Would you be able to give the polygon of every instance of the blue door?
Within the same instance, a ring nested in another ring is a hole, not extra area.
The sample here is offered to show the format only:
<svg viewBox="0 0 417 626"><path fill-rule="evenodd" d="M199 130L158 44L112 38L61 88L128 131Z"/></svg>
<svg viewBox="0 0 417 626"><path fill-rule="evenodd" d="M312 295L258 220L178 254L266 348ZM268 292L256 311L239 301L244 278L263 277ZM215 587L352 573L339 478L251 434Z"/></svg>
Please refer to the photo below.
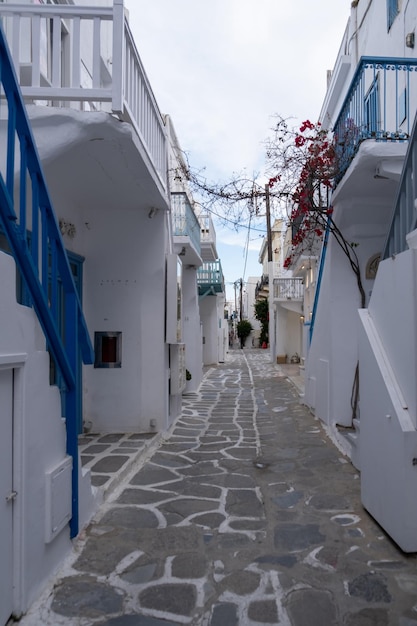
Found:
<svg viewBox="0 0 417 626"><path fill-rule="evenodd" d="M76 419L78 434L82 433L83 429L82 408L82 362L79 344L77 344L77 370L76 374L77 382L77 396ZM67 250L67 254L74 281L81 304L82 302L82 270L84 258ZM50 384L58 385L61 395L62 408L65 408L65 387L63 383L62 377L57 369L52 355L50 355ZM58 295L57 299L58 307L58 316L62 338L64 335L65 319L64 293L60 282L58 288Z"/></svg>

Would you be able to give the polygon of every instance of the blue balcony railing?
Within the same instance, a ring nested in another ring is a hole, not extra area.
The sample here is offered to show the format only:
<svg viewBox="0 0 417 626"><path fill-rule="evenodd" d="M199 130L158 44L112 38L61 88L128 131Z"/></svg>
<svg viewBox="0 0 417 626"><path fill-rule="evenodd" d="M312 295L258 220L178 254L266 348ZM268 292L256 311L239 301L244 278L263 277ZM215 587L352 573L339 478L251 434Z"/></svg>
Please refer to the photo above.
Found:
<svg viewBox="0 0 417 626"><path fill-rule="evenodd" d="M173 228L173 236L189 237L196 251L200 254L201 250L201 245L200 236L201 238L200 224L192 208L187 196L184 192L171 193L171 204Z"/></svg>
<svg viewBox="0 0 417 626"><path fill-rule="evenodd" d="M409 104L417 102L417 59L399 58L362 57L359 63L339 115L333 129L339 172L334 184L339 182L348 168L363 140L368 139L384 142L394 141L399 142L408 140L414 112Z"/></svg>
<svg viewBox="0 0 417 626"><path fill-rule="evenodd" d="M77 399L81 391L80 386L78 348L85 364L94 362L94 353L71 270L47 187L45 179L6 40L0 22L0 89L1 121L6 139L0 147L0 227L6 236L29 298L34 308L45 335L46 343L61 377L65 388L64 410L67 433L67 452L73 458L72 479L72 503L71 536L78 534L78 464ZM59 315L59 310L64 312L64 325Z"/></svg>
<svg viewBox="0 0 417 626"><path fill-rule="evenodd" d="M221 265L220 260L203 263L203 266L197 270L197 280L199 291L199 295L202 297L206 295L214 295L217 293L222 293L225 291L224 278Z"/></svg>
<svg viewBox="0 0 417 626"><path fill-rule="evenodd" d="M382 256L382 260L392 255L398 254L408 249L406 238L407 234L417 227L416 207L415 203L417 196L417 116L416 116L404 163L403 169L393 213L391 225L387 238Z"/></svg>

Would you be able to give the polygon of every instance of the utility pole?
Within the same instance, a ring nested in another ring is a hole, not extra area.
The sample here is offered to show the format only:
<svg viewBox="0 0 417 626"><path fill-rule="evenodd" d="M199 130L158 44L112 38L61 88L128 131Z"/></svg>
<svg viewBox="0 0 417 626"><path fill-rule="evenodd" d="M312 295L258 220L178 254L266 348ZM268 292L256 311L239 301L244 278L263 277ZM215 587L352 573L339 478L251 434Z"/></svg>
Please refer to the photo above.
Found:
<svg viewBox="0 0 417 626"><path fill-rule="evenodd" d="M268 262L272 262L273 258L272 251L272 238L270 218L270 189L269 184L265 184L265 192L266 214L267 240Z"/></svg>
<svg viewBox="0 0 417 626"><path fill-rule="evenodd" d="M235 301L234 312L237 317L237 295L236 291L237 285L237 281L235 281L234 284L234 291ZM235 317L234 318L235 320Z"/></svg>
<svg viewBox="0 0 417 626"><path fill-rule="evenodd" d="M242 321L243 317L243 280L241 277L240 282L240 321Z"/></svg>

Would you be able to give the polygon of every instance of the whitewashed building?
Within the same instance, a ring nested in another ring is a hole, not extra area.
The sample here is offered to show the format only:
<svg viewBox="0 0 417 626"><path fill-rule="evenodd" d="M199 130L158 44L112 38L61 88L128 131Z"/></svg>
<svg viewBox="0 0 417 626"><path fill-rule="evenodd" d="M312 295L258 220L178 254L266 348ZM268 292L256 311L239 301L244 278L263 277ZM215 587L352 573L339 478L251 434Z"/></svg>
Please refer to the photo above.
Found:
<svg viewBox="0 0 417 626"><path fill-rule="evenodd" d="M196 391L201 383L203 372L203 365L215 364L224 361L225 348L224 343L225 323L223 323L225 290L221 264L217 256L215 228L210 215L202 211L200 206L194 200L185 177L186 165L179 141L170 118L166 116L167 129L169 140L169 171L173 241L172 262L178 269L181 313L178 330L180 341L179 350L183 351L187 377L183 390L187 392ZM175 284L171 279L170 284Z"/></svg>
<svg viewBox="0 0 417 626"><path fill-rule="evenodd" d="M255 317L255 305L257 300L256 296L257 290L261 277L249 276L245 283L242 299L243 305L243 318L248 320L252 326L252 330L246 342L246 347L252 347L257 348L261 347L260 342L261 325L259 320Z"/></svg>
<svg viewBox="0 0 417 626"><path fill-rule="evenodd" d="M162 432L177 418L181 408L181 395L186 385L186 369L192 370L194 384L198 387L202 374L204 315L216 329L205 333L205 349L212 363L220 361L222 332L219 308L224 285L221 273L209 286L216 293L215 306L202 316L198 299L206 283L197 282L196 269L201 257L184 264L171 217L172 197L168 172L170 118L161 115L134 42L122 0L112 2L52 3L0 3L0 64L0 281L3 289L0 305L0 401L2 408L3 435L0 445L0 624L25 612L72 547L71 541L98 506L101 494L91 486L89 472L81 469L76 441L86 421L94 432ZM25 101L20 100L18 81ZM215 267L222 269L215 254Z"/></svg>
<svg viewBox="0 0 417 626"><path fill-rule="evenodd" d="M417 272L414 229L416 225L416 139L413 129L417 106L417 57L415 43L417 8L416 3L394 0L360 0L354 2L321 112L322 125L333 132L339 161L339 172L331 199L334 220L348 242L354 242L364 293L363 302L355 276L344 253L331 234L322 252L317 272L316 294L309 331L311 342L306 356L305 401L339 441L361 472L362 501L366 508L404 551L417 551L417 500L415 496L417 445L417 411L416 394L417 364L415 283ZM344 439L340 430L349 435Z"/></svg>
<svg viewBox="0 0 417 626"><path fill-rule="evenodd" d="M216 233L211 215L197 203L196 211L201 228L201 256L204 264L197 270L197 276L199 299L199 306L202 328L203 362L204 366L224 362L228 344L228 323L225 317L225 310L226 294L224 277L220 259L218 257L216 242Z"/></svg>
<svg viewBox="0 0 417 626"><path fill-rule="evenodd" d="M259 256L259 260L263 268L263 274L257 290L258 297L269 297L269 348L272 362L283 364L293 361L300 362L304 351L303 330L304 326L303 305L304 292L302 276L298 275L297 268L284 269L283 265L287 250L289 233L286 220L280 218L275 220L271 228L271 261L268 261L268 240L264 239Z"/></svg>

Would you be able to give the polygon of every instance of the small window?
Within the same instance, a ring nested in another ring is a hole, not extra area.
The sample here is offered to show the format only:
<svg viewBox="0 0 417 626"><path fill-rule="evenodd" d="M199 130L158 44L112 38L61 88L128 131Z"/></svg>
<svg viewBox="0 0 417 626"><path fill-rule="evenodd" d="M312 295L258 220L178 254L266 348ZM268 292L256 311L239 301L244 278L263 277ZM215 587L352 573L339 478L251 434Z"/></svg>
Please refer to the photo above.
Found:
<svg viewBox="0 0 417 626"><path fill-rule="evenodd" d="M395 19L399 12L398 1L399 0L387 0L387 21L388 31L389 31Z"/></svg>
<svg viewBox="0 0 417 626"><path fill-rule="evenodd" d="M95 359L94 368L121 368L121 340L122 334L121 332L101 331L97 331L95 334Z"/></svg>

